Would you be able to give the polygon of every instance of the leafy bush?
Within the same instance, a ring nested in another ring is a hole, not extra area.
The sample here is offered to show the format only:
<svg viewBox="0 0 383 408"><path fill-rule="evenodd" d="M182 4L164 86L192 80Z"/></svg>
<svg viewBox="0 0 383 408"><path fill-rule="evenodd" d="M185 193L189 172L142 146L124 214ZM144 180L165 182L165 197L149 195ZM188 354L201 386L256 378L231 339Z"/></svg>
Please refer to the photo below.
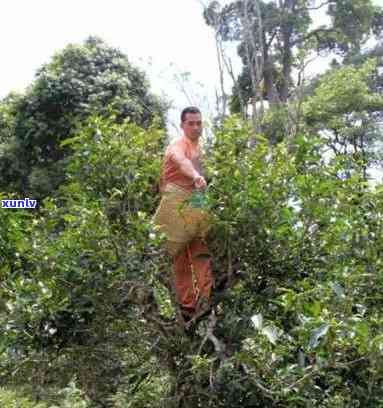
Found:
<svg viewBox="0 0 383 408"><path fill-rule="evenodd" d="M39 403L33 402L30 399L20 396L17 392L5 389L0 388L0 403L1 407L6 408L48 408L48 405L42 402Z"/></svg>
<svg viewBox="0 0 383 408"><path fill-rule="evenodd" d="M293 150L282 143L272 148L259 136L256 150L248 147L249 126L234 116L227 120L207 156L206 168L211 180L207 194L207 203L214 217L208 243L214 255L214 271L217 283L213 298L217 316L203 319L186 333L173 318L176 310L169 281L171 277L169 262L161 248L162 238L152 228L151 217L159 200L153 187L158 176L162 152L162 132L153 127L145 131L130 123L119 124L94 117L69 141L73 154L67 168L67 183L60 188L58 199L45 199L39 214L32 219L24 218L24 212L0 212L0 221L8 236L3 242L2 285L0 289L4 307L0 315L3 328L1 370L3 382L18 367L12 379L17 385L27 381L41 391L49 380L62 390L75 374L81 391L96 405L116 404L132 407L159 406L272 407L376 407L382 404L383 363L382 308L382 187L370 188L364 177L363 166L356 161L349 168L350 157L323 158L325 144L313 134L300 134L294 141Z"/></svg>

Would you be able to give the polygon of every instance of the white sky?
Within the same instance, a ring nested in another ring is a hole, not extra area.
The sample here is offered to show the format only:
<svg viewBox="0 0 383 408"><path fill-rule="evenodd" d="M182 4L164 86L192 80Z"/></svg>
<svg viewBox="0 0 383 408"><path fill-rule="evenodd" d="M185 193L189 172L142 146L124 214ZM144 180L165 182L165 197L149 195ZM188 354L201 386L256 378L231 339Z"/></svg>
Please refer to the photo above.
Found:
<svg viewBox="0 0 383 408"><path fill-rule="evenodd" d="M52 55L63 48L69 43L81 43L90 35L99 36L109 44L122 50L133 63L146 71L154 92L160 95L165 94L173 100L176 108L180 109L189 104L187 99L183 96L178 83L173 76L187 71L191 72L191 81L195 86L189 86L187 92L196 94L194 104L201 105L198 95L205 94L214 95L214 88L218 79L218 70L213 30L205 24L202 15L202 7L198 0L68 0L64 1L42 0L3 0L0 9L0 45L2 60L0 66L0 99L13 90L21 91L32 82L36 70L43 64L49 61Z"/></svg>
<svg viewBox="0 0 383 408"><path fill-rule="evenodd" d="M166 95L172 100L175 108L169 117L172 123L169 127L170 133L175 133L180 110L191 103L201 107L207 117L215 111L215 88L219 86L219 75L213 30L205 24L202 15L202 7L199 0L68 0L64 1L44 0L2 0L0 11L0 47L2 59L0 66L0 99L13 90L21 91L32 82L36 70L43 64L49 61L52 55L63 48L69 43L81 43L90 35L99 36L109 44L122 50L133 63L146 71L154 92L160 95ZM191 72L191 80L187 87L187 92L192 100L187 100L174 76L183 72ZM316 62L311 66L315 71L324 66L325 62ZM235 66L238 73L240 65L238 58ZM383 4L383 0L375 0L375 4ZM232 84L227 83L227 92Z"/></svg>

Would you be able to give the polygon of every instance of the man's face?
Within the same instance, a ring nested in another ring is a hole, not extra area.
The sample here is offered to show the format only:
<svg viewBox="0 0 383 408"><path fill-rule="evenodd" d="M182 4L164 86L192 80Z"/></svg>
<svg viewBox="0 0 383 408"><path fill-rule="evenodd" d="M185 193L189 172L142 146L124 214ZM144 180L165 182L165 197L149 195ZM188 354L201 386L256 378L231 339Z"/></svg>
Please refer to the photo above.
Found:
<svg viewBox="0 0 383 408"><path fill-rule="evenodd" d="M201 114L197 113L187 113L185 116L185 120L181 123L181 127L183 130L186 137L193 141L198 141L199 137L202 135L202 123Z"/></svg>

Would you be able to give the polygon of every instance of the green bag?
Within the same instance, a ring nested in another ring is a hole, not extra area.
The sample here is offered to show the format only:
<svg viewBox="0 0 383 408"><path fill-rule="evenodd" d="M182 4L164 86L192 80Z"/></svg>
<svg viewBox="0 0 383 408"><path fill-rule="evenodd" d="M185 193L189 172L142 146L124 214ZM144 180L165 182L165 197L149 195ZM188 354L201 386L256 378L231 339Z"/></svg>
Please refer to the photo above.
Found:
<svg viewBox="0 0 383 408"><path fill-rule="evenodd" d="M204 193L200 191L196 191L195 189L192 194L189 201L190 205L194 208L204 208L206 205L206 197Z"/></svg>

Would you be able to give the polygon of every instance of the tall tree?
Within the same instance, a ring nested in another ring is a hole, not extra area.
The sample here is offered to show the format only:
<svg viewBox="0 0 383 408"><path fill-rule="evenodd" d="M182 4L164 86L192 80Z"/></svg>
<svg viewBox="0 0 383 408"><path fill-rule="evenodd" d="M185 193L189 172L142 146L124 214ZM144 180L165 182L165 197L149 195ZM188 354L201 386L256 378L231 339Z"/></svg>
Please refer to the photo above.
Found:
<svg viewBox="0 0 383 408"><path fill-rule="evenodd" d="M8 137L3 131L1 137L5 143L3 148L1 174L6 173L8 177L0 178L0 189L13 189L23 192L41 190L42 196L56 187L61 181L63 174L62 167L69 152L68 148L60 147L60 142L71 136L78 125L91 114L106 116L114 115L116 121L120 122L127 118L146 129L152 123L155 117L159 118L160 125L164 126L167 105L150 92L149 85L144 73L138 68L133 66L122 52L106 44L98 38L90 37L81 45L69 45L53 57L51 61L39 69L33 82L24 94L3 100L0 106L0 120L5 121Z"/></svg>
<svg viewBox="0 0 383 408"><path fill-rule="evenodd" d="M244 95L247 103L256 96L257 86L262 83L263 96L272 105L284 103L288 100L293 84L292 74L300 51L332 51L343 56L357 53L369 38L380 33L383 26L383 11L370 0L313 1L289 0L262 1L239 0L221 7L218 1L213 1L205 8L204 15L207 24L213 27L224 41L239 41L238 53L243 62L243 71L239 78L238 83L243 85L241 99ZM324 11L327 15L329 22L314 27L314 22L324 20ZM236 88L233 97L238 97Z"/></svg>

